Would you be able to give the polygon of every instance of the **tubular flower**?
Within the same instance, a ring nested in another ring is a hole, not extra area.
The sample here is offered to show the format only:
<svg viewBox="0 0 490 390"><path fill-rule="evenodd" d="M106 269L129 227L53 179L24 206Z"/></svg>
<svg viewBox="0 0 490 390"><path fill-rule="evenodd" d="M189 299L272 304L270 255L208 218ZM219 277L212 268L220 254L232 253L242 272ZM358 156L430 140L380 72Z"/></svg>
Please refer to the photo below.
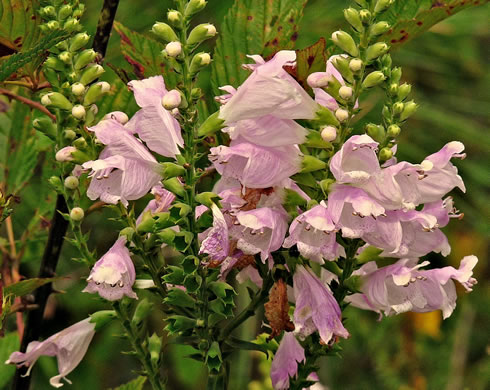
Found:
<svg viewBox="0 0 490 390"><path fill-rule="evenodd" d="M298 363L306 362L305 353L303 348L296 339L292 332L284 332L284 335L281 341L278 349L274 356L271 367L270 375L271 377L273 388L276 390L283 390L288 389L290 385L289 381L291 377L296 377L298 370Z"/></svg>
<svg viewBox="0 0 490 390"><path fill-rule="evenodd" d="M120 237L107 253L98 260L93 267L87 280L89 285L82 292L97 293L103 298L112 301L121 299L125 295L130 298L138 299L132 288L136 275L134 265L130 257L129 250L125 247L126 237Z"/></svg>
<svg viewBox="0 0 490 390"><path fill-rule="evenodd" d="M211 260L221 262L227 258L230 247L228 233L228 225L223 214L217 205L213 203L211 207L213 215L213 226L208 233L206 238L202 242L199 254L205 253L210 256Z"/></svg>
<svg viewBox="0 0 490 390"><path fill-rule="evenodd" d="M95 333L95 323L90 323L90 318L87 318L53 335L42 342L34 341L29 343L25 353L19 352L13 352L5 364L17 364L18 367L27 366L28 370L25 376L28 376L37 360L41 356L56 356L58 361L58 366L59 374L50 379L50 384L54 387L58 388L64 385L60 379L65 379L68 383L72 383L65 377L74 370L83 358Z"/></svg>
<svg viewBox="0 0 490 390"><path fill-rule="evenodd" d="M339 306L328 286L324 283L308 269L303 266L298 266L293 277L294 296L296 301L296 305L294 313L294 321L296 328L296 332L303 337L307 337L317 330L323 343L328 344L333 337L337 336L345 338L349 337L349 333L344 327L341 321L341 311Z"/></svg>

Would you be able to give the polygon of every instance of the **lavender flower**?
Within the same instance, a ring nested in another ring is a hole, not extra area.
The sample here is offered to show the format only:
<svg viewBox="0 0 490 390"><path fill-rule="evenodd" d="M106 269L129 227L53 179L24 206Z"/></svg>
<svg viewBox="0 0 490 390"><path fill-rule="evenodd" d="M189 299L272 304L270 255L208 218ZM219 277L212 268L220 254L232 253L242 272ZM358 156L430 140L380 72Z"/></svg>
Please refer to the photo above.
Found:
<svg viewBox="0 0 490 390"><path fill-rule="evenodd" d="M199 254L205 253L208 254L211 260L221 262L228 256L229 248L228 226L224 216L218 206L213 203L211 208L213 215L213 226L207 234L207 237L202 242Z"/></svg>
<svg viewBox="0 0 490 390"><path fill-rule="evenodd" d="M298 363L306 362L304 350L297 340L292 332L285 332L278 349L275 354L272 362L270 374L274 390L283 390L288 389L290 385L289 378L297 376L298 368Z"/></svg>

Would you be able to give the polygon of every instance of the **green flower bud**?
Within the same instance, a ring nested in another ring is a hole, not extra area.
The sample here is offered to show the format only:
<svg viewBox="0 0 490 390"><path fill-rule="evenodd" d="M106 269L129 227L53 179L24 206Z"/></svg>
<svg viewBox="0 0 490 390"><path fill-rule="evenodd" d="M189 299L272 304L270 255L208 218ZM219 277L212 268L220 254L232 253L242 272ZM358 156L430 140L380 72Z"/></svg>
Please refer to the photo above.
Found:
<svg viewBox="0 0 490 390"><path fill-rule="evenodd" d="M199 12L203 9L204 9L207 3L205 0L190 0L186 6L184 13L185 13L186 18L188 18L193 15Z"/></svg>
<svg viewBox="0 0 490 390"><path fill-rule="evenodd" d="M73 12L72 16L75 18L80 18L83 14L85 9L85 5L82 3L80 3L76 9Z"/></svg>
<svg viewBox="0 0 490 390"><path fill-rule="evenodd" d="M372 36L377 36L383 34L389 30L390 26L386 21L381 21L372 25L369 30L369 35Z"/></svg>
<svg viewBox="0 0 490 390"><path fill-rule="evenodd" d="M95 323L95 331L97 331L103 327L105 325L114 319L118 317L115 311L111 310L103 310L94 313L90 315L90 323Z"/></svg>
<svg viewBox="0 0 490 390"><path fill-rule="evenodd" d="M396 96L398 92L399 85L397 83L393 83L391 84L390 84L388 92L389 92L390 96Z"/></svg>
<svg viewBox="0 0 490 390"><path fill-rule="evenodd" d="M45 24L45 25L49 31L58 30L60 27L59 22L55 20L52 20Z"/></svg>
<svg viewBox="0 0 490 390"><path fill-rule="evenodd" d="M77 82L79 78L79 76L78 72L71 72L66 75L67 76L67 80L72 83Z"/></svg>
<svg viewBox="0 0 490 390"><path fill-rule="evenodd" d="M152 32L160 38L168 42L178 41L178 38L176 34L172 28L167 24L162 22L158 22L154 24L152 28Z"/></svg>
<svg viewBox="0 0 490 390"><path fill-rule="evenodd" d="M408 95L410 94L411 90L411 85L406 83L404 83L399 87L398 94L398 99L401 101L405 100Z"/></svg>
<svg viewBox="0 0 490 390"><path fill-rule="evenodd" d="M152 336L148 338L148 349L150 353L150 360L153 366L157 368L160 357L162 345L162 339L155 333L154 332Z"/></svg>
<svg viewBox="0 0 490 390"><path fill-rule="evenodd" d="M379 13L383 11L387 8L392 4L394 0L378 0L375 5L374 10L375 13Z"/></svg>
<svg viewBox="0 0 490 390"><path fill-rule="evenodd" d="M87 91L84 98L83 103L86 107L96 102L99 98L101 96L106 93L110 92L110 84L104 81L102 81L91 85Z"/></svg>
<svg viewBox="0 0 490 390"><path fill-rule="evenodd" d="M332 126L327 126L323 128L321 132L321 138L326 142L331 142L335 140L337 136L337 128Z"/></svg>
<svg viewBox="0 0 490 390"><path fill-rule="evenodd" d="M65 96L58 92L50 92L42 97L41 99L41 103L46 106L51 106L65 110L71 110L73 106L72 104Z"/></svg>
<svg viewBox="0 0 490 390"><path fill-rule="evenodd" d="M76 31L80 29L80 24L79 20L72 17L73 18L69 18L64 24L62 28L68 32L72 32Z"/></svg>
<svg viewBox="0 0 490 390"><path fill-rule="evenodd" d="M47 6L42 8L41 8L39 12L42 17L47 19L50 18L55 18L56 16L56 11L54 7L52 6Z"/></svg>
<svg viewBox="0 0 490 390"><path fill-rule="evenodd" d="M93 124L94 124L96 118L95 117L98 112L98 108L96 104L92 104L87 111L87 114L85 118L85 126L90 126Z"/></svg>
<svg viewBox="0 0 490 390"><path fill-rule="evenodd" d="M57 176L52 176L48 179L48 183L58 192L60 192L62 188L62 184L61 179Z"/></svg>
<svg viewBox="0 0 490 390"><path fill-rule="evenodd" d="M85 86L82 84L78 82L73 84L72 83L71 89L72 93L76 96L80 96L84 94L85 92Z"/></svg>
<svg viewBox="0 0 490 390"><path fill-rule="evenodd" d="M398 103L393 104L393 111L394 115L399 115L403 112L404 108L404 103L400 102L396 102Z"/></svg>
<svg viewBox="0 0 490 390"><path fill-rule="evenodd" d="M335 117L340 121L338 122L343 122L349 118L349 112L346 110L342 108L340 108L335 111Z"/></svg>
<svg viewBox="0 0 490 390"><path fill-rule="evenodd" d="M171 192L180 197L184 197L186 193L186 192L182 184L177 177L174 177L163 181L163 184L164 188Z"/></svg>
<svg viewBox="0 0 490 390"><path fill-rule="evenodd" d="M68 64L70 63L72 59L72 55L71 53L67 51L62 51L58 56L58 57L63 63Z"/></svg>
<svg viewBox="0 0 490 390"><path fill-rule="evenodd" d="M396 137L400 134L401 130L399 126L397 125L390 125L387 130L387 133L390 138L392 138Z"/></svg>
<svg viewBox="0 0 490 390"><path fill-rule="evenodd" d="M67 18L71 15L73 10L71 5L67 4L64 4L60 9L58 13L58 18L61 20L63 20Z"/></svg>
<svg viewBox="0 0 490 390"><path fill-rule="evenodd" d="M79 185L79 181L77 177L73 176L69 176L65 178L64 183L65 188L72 190L76 189Z"/></svg>
<svg viewBox="0 0 490 390"><path fill-rule="evenodd" d="M191 98L194 100L198 100L203 96L201 88L193 88L191 91Z"/></svg>
<svg viewBox="0 0 490 390"><path fill-rule="evenodd" d="M50 118L46 117L40 117L42 118L38 118L34 119L32 123L34 128L39 131L40 131L49 137L53 139L55 139L57 134L57 128L56 126Z"/></svg>
<svg viewBox="0 0 490 390"><path fill-rule="evenodd" d="M202 52L197 54L192 58L190 66L190 72L191 74L195 74L201 69L206 66L210 64L211 60L209 53Z"/></svg>
<svg viewBox="0 0 490 390"><path fill-rule="evenodd" d="M86 112L86 111L83 105L75 105L72 109L72 114L76 119L80 119L81 120L85 118Z"/></svg>
<svg viewBox="0 0 490 390"><path fill-rule="evenodd" d="M379 160L382 162L384 162L388 160L393 157L393 153L391 149L386 147L384 148L382 148L379 153Z"/></svg>
<svg viewBox="0 0 490 390"><path fill-rule="evenodd" d="M97 53L92 49L87 49L83 51L76 57L76 59L74 65L74 69L76 70L80 70L86 67L86 66L94 61L97 55Z"/></svg>
<svg viewBox="0 0 490 390"><path fill-rule="evenodd" d="M90 37L87 33L83 32L84 33L79 33L74 36L70 41L69 51L72 52L76 52L84 47L88 42L90 38Z"/></svg>
<svg viewBox="0 0 490 390"><path fill-rule="evenodd" d="M362 25L361 19L357 10L351 7L344 10L344 16L345 18L352 27L356 30L360 32L364 30L363 23Z"/></svg>
<svg viewBox="0 0 490 390"><path fill-rule="evenodd" d="M400 120L403 121L409 118L417 110L418 106L413 100L406 103L405 102L404 108L401 114L400 115Z"/></svg>
<svg viewBox="0 0 490 390"><path fill-rule="evenodd" d="M369 6L368 2L365 0L353 0L360 6L366 8Z"/></svg>
<svg viewBox="0 0 490 390"><path fill-rule="evenodd" d="M360 71L363 65L363 61L357 58L353 58L349 63L349 68L352 72L356 73Z"/></svg>
<svg viewBox="0 0 490 390"><path fill-rule="evenodd" d="M97 64L94 64L86 68L80 79L80 82L85 85L87 85L99 77L105 72L103 67L102 66Z"/></svg>
<svg viewBox="0 0 490 390"><path fill-rule="evenodd" d="M381 71L374 71L367 75L367 76L362 83L362 87L366 89L369 88L373 87L379 84L383 81L384 81L386 77L385 76Z"/></svg>
<svg viewBox="0 0 490 390"><path fill-rule="evenodd" d="M203 137L208 136L213 134L219 130L225 127L224 124L224 120L220 119L219 116L219 110L208 117L200 127L198 130L198 135L199 137Z"/></svg>
<svg viewBox="0 0 490 390"><path fill-rule="evenodd" d="M190 33L187 40L187 45L192 45L200 43L205 40L211 38L215 36L217 32L215 26L211 24L201 24L196 26Z"/></svg>
<svg viewBox="0 0 490 390"><path fill-rule="evenodd" d="M353 39L349 34L345 32L340 30L333 33L332 38L333 42L340 48L352 56L357 57L359 53L357 46Z"/></svg>
<svg viewBox="0 0 490 390"><path fill-rule="evenodd" d="M385 130L383 126L370 123L366 125L365 130L368 135L376 141L380 143L384 141L385 137Z"/></svg>
<svg viewBox="0 0 490 390"><path fill-rule="evenodd" d="M167 179L184 175L186 171L184 167L180 165L174 163L168 162L163 162L165 163L161 163L162 171L162 177Z"/></svg>
<svg viewBox="0 0 490 390"><path fill-rule="evenodd" d="M87 143L84 137L80 137L78 138L72 142L72 145L76 147L78 149L84 149L87 147Z"/></svg>
<svg viewBox="0 0 490 390"><path fill-rule="evenodd" d="M392 59L390 54L384 54L380 59L382 66L386 68L391 68L392 64Z"/></svg>
<svg viewBox="0 0 490 390"><path fill-rule="evenodd" d="M359 12L359 16L362 22L367 25L371 20L371 14L368 9L363 9Z"/></svg>
<svg viewBox="0 0 490 390"><path fill-rule="evenodd" d="M344 79L350 82L353 82L353 75L351 70L349 67L349 60L346 58L342 56L332 56L334 57L330 59L335 68L337 69Z"/></svg>
<svg viewBox="0 0 490 390"><path fill-rule="evenodd" d="M74 207L70 212L70 217L73 221L77 222L81 221L84 217L84 211L82 208L78 207Z"/></svg>
<svg viewBox="0 0 490 390"><path fill-rule="evenodd" d="M352 97L353 93L353 91L351 87L347 86L342 86L341 88L340 86L339 93L340 97L346 100L348 100Z"/></svg>
<svg viewBox="0 0 490 390"><path fill-rule="evenodd" d="M61 72L62 71L65 69L65 65L63 61L62 61L58 58L50 56L51 57L48 57L44 63L45 67L56 70Z"/></svg>
<svg viewBox="0 0 490 390"><path fill-rule="evenodd" d="M169 10L167 13L167 18L170 23L171 24L175 27L181 27L183 18L181 13L179 11L175 10Z"/></svg>
<svg viewBox="0 0 490 390"><path fill-rule="evenodd" d="M399 82L401 78L402 74L401 68L397 67L396 67L392 69L391 74L391 81L396 83L400 83Z"/></svg>
<svg viewBox="0 0 490 390"><path fill-rule="evenodd" d="M75 139L77 134L76 133L76 132L70 129L68 129L63 131L63 136L65 140L71 141Z"/></svg>
<svg viewBox="0 0 490 390"><path fill-rule="evenodd" d="M366 57L367 61L369 61L373 60L386 53L389 49L388 45L386 43L382 42L378 42L368 47L366 51Z"/></svg>

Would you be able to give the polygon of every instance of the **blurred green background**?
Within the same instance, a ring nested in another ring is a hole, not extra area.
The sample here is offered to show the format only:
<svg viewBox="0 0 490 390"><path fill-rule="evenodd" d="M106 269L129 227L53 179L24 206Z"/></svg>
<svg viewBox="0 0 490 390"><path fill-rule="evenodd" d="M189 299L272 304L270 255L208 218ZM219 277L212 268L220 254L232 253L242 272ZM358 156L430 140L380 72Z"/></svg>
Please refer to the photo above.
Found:
<svg viewBox="0 0 490 390"><path fill-rule="evenodd" d="M436 266L457 265L463 256L475 253L480 259L475 272L480 282L470 295L461 292L456 310L448 320L442 322L440 312L424 314L406 314L378 320L376 314L351 308L345 313L351 338L340 343L343 348L342 358L326 358L321 361L320 379L330 389L387 389L482 390L490 388L490 344L488 328L490 321L490 291L487 262L490 208L488 204L490 138L488 134L488 113L490 105L490 75L488 71L490 35L488 27L489 5L462 12L439 24L393 53L393 63L403 67L402 81L412 84L412 96L421 107L403 128L398 150L398 158L418 163L450 141L459 140L465 144L468 158L455 162L467 186L467 195L454 191L456 206L466 215L462 221L453 221L445 230L452 246L452 253L445 259L435 254L429 258ZM135 377L136 360L120 352L130 350L125 340L114 336L122 331L114 324L97 334L82 364L68 377L74 382L70 389L104 389L117 386ZM47 313L45 337L85 317L90 313L107 306L93 295L81 293L88 270L70 259L78 254L66 243L58 269L59 275L69 275L70 279L57 282L56 289L65 292L51 296ZM296 48L302 48L312 44L322 36L328 37L338 28L347 28L341 12L348 2L337 0L310 0L305 10ZM163 368L169 375L169 390L203 389L205 385L202 367L196 362L185 358L185 347L167 346ZM270 383L266 377L268 363L259 354L239 353L233 362L230 390L270 390ZM155 20L164 20L170 1L134 1L122 0L115 19L132 29L147 34ZM90 245L101 255L111 246L116 237L119 226L110 220L111 211L103 210L89 216L84 225L92 234ZM16 208L13 218L16 232L21 232L34 204L38 201L39 178L21 193L22 202ZM49 389L48 378L56 373L56 359L42 357L33 371L33 389ZM220 22L233 0L210 0L206 9L195 22L213 22L219 30ZM42 236L39 241L32 243L21 267L21 274L34 276L37 271L43 240ZM90 34L94 32L102 1L88 0L86 14L82 20ZM118 67L126 65L119 49L119 36L113 32L105 61ZM373 109L358 124L360 132L363 123L379 116L381 95L373 94L363 102ZM241 332L251 338L260 331L261 319L246 322ZM157 311L153 316L151 326L160 333L162 325ZM209 72L201 77L202 86L209 85ZM111 71L104 77L111 82L116 76Z"/></svg>

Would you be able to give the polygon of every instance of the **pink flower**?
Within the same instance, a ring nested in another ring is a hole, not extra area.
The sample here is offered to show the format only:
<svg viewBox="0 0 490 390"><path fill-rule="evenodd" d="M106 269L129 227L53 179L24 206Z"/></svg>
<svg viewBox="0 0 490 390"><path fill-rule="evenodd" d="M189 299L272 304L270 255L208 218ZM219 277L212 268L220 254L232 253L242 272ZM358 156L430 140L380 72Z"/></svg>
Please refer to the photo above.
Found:
<svg viewBox="0 0 490 390"><path fill-rule="evenodd" d="M297 377L298 367L298 363L305 363L306 361L304 350L297 340L292 332L284 332L284 335L276 352L272 361L270 374L274 390L282 390L289 389L290 384L289 377Z"/></svg>
<svg viewBox="0 0 490 390"><path fill-rule="evenodd" d="M98 260L93 267L87 280L89 285L82 292L97 293L103 298L112 301L121 299L125 295L131 298L137 299L137 296L132 289L136 275L134 265L130 257L129 250L125 247L126 237L120 237L107 253Z"/></svg>
<svg viewBox="0 0 490 390"><path fill-rule="evenodd" d="M302 266L298 266L293 277L294 296L296 301L296 305L294 313L294 321L296 328L296 332L303 337L307 337L316 330L319 332L320 338L327 345L334 335L345 338L349 337L349 333L344 327L341 321L341 311L339 306L328 286L324 283L310 270Z"/></svg>
<svg viewBox="0 0 490 390"><path fill-rule="evenodd" d="M19 352L13 352L5 364L17 364L18 367L27 366L28 368L26 375L29 375L32 368L39 357L43 355L48 356L56 356L58 361L59 374L50 379L50 384L57 388L63 386L60 379L65 379L68 383L72 383L66 377L69 373L73 371L83 358L92 339L95 333L95 323L91 323L89 317L53 335L42 342L34 341L29 343L25 353Z"/></svg>
<svg viewBox="0 0 490 390"><path fill-rule="evenodd" d="M307 80L308 84L312 87L315 95L315 99L318 103L332 111L338 110L339 106L335 98L330 95L321 88L326 87L330 78L336 78L341 85L346 85L341 75L332 63L332 59L337 56L333 56L328 59L326 66L326 72L317 72L310 74Z"/></svg>
<svg viewBox="0 0 490 390"><path fill-rule="evenodd" d="M98 139L107 146L101 153L98 160L83 163L83 169L92 169L91 175L92 179L86 195L92 200L99 198L104 202L115 204L119 201L125 206L129 205L127 200L135 200L140 198L162 179L158 172L160 167L155 159L138 139L134 137L124 126L114 119L106 119L88 130L94 131Z"/></svg>
<svg viewBox="0 0 490 390"><path fill-rule="evenodd" d="M142 80L134 80L128 83L129 87L133 92L137 103L141 108L131 119L126 125L129 130L138 134L151 150L163 156L170 157L180 154L179 147L183 147L184 143L181 133L180 125L172 115L170 111L166 110L162 105L162 99L168 92L165 87L164 81L162 76L155 76Z"/></svg>
<svg viewBox="0 0 490 390"><path fill-rule="evenodd" d="M335 226L323 200L320 204L301 214L291 223L289 230L289 235L283 243L283 247L288 248L296 245L302 256L319 263L323 264L325 260L333 260L345 254L342 247L336 243L336 231Z"/></svg>
<svg viewBox="0 0 490 390"><path fill-rule="evenodd" d="M154 199L150 200L147 205L138 217L136 221L137 226L141 221L145 212L149 211L154 214L167 211L175 199L175 195L169 191L165 189L159 184L151 189L151 193L154 195Z"/></svg>
<svg viewBox="0 0 490 390"><path fill-rule="evenodd" d="M293 65L296 58L295 51L283 51L278 52L271 60L266 62L259 56L250 56L256 61L256 65L247 65L247 69L254 70L248 78L226 102L220 109L219 117L229 124L242 120L255 118L271 114L280 119L313 119L319 106L294 79L283 69L283 65Z"/></svg>
<svg viewBox="0 0 490 390"><path fill-rule="evenodd" d="M356 307L390 315L411 311L416 312L427 312L437 310L442 310L444 318L450 317L456 305L456 292L454 283L451 279L458 280L469 292L477 281L472 276L474 267L478 260L475 256L467 256L462 259L459 270L450 266L438 269L424 270L418 270L429 263L427 261L416 265L417 259L401 259L392 265L378 269L375 262L368 262L353 274L361 276L363 283L360 293L349 296L345 299Z"/></svg>
<svg viewBox="0 0 490 390"><path fill-rule="evenodd" d="M199 254L205 253L209 255L210 259L215 261L222 262L229 255L229 247L228 226L224 216L218 206L213 203L211 207L213 215L213 226L207 234L207 237L202 242Z"/></svg>

